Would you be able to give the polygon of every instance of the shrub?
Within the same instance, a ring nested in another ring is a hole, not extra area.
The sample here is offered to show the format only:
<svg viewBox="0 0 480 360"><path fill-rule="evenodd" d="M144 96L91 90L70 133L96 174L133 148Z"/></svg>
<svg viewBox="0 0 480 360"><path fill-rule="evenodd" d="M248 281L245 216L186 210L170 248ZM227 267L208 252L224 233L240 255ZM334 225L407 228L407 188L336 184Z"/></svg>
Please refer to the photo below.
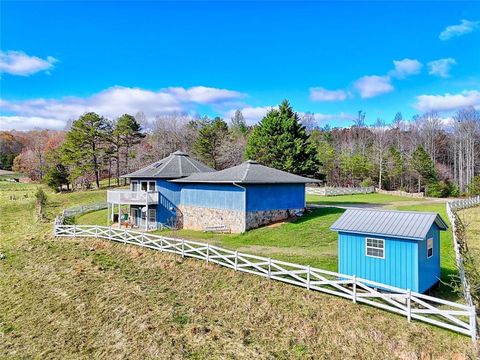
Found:
<svg viewBox="0 0 480 360"><path fill-rule="evenodd" d="M468 187L468 194L471 196L475 196L480 195L480 175L478 175L473 177L472 181Z"/></svg>
<svg viewBox="0 0 480 360"><path fill-rule="evenodd" d="M45 216L44 212L47 201L47 196L43 189L42 188L38 188L35 194L36 201L37 219L40 221L44 220Z"/></svg>
<svg viewBox="0 0 480 360"><path fill-rule="evenodd" d="M442 181L428 183L426 187L426 195L432 197L442 198L450 196L455 192L456 192L458 196L458 189L459 188L447 181L441 180Z"/></svg>
<svg viewBox="0 0 480 360"><path fill-rule="evenodd" d="M374 185L374 184L373 180L369 177L365 178L360 184L361 187L369 187Z"/></svg>

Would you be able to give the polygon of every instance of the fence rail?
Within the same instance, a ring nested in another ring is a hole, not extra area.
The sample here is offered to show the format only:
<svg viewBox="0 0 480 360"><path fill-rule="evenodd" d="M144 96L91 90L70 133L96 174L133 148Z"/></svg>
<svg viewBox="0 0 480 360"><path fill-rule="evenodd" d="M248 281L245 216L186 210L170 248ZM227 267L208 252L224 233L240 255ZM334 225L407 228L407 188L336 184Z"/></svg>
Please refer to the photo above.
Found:
<svg viewBox="0 0 480 360"><path fill-rule="evenodd" d="M447 203L446 206L447 215L452 226L455 255L460 281L462 282L463 292L466 304L474 307L475 304L471 295L471 288L469 280L465 274L463 258L463 252L466 251L464 241L464 227L462 222L456 211L477 206L480 206L480 196L472 198L452 201Z"/></svg>
<svg viewBox="0 0 480 360"><path fill-rule="evenodd" d="M64 224L65 218L73 216L76 216L84 214L89 212L94 211L105 209L106 209L108 204L105 202L101 202L103 203L98 203L83 205L78 206L65 209L64 209L60 215L56 216L54 224L55 223L56 225L60 225Z"/></svg>
<svg viewBox="0 0 480 360"><path fill-rule="evenodd" d="M375 192L375 188L372 186L370 187L306 187L306 193L309 194L325 196L343 195L360 194L364 194L371 193Z"/></svg>
<svg viewBox="0 0 480 360"><path fill-rule="evenodd" d="M475 307L460 304L363 279L357 277L311 267L238 252L207 244L188 240L165 237L148 233L118 229L109 227L92 225L63 225L55 224L54 229L55 236L76 237L95 237L122 243L136 245L155 250L203 260L239 271L257 275L282 282L333 295L339 296L350 300L354 303L362 303L405 316L409 322L414 319L428 323L476 338L476 328Z"/></svg>

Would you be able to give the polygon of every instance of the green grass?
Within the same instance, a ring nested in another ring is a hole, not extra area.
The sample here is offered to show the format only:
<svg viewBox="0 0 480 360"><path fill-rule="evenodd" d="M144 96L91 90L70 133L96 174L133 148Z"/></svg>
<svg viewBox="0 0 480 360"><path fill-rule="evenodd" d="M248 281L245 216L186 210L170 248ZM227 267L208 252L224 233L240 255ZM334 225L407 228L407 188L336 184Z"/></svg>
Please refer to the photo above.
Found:
<svg viewBox="0 0 480 360"><path fill-rule="evenodd" d="M323 208L313 210L295 221L282 224L278 226L265 227L248 231L242 234L220 234L187 230L168 231L166 230L156 232L164 236L179 237L189 239L199 240L224 247L258 255L267 256L286 261L308 265L334 271L337 269L337 234L328 229L344 210L336 208Z"/></svg>
<svg viewBox="0 0 480 360"><path fill-rule="evenodd" d="M348 300L287 285L192 259L183 260L177 256L97 239L52 237L51 219L60 206L68 207L104 199L104 193L93 191L77 193L53 194L47 190L50 204L47 209L48 222L36 224L33 193L38 185L28 185L28 197L10 201L0 201L0 251L7 256L0 264L0 357L7 359L86 359L97 358L120 359L172 358L197 359L300 359L323 358L333 359L356 358L428 358L443 359L473 357L469 338L415 321L409 324L404 318L372 307L357 305ZM309 230L300 223L284 225L293 237L299 232L305 237ZM301 221L313 224L332 215L321 211ZM309 247L322 236L316 224L312 231L313 239L304 246ZM19 191L6 190L0 186L0 196L2 200ZM263 245L269 246L280 237L280 232L264 240ZM241 239L232 237L232 246L243 246ZM264 229L260 229L247 236L260 237ZM281 248L288 252L289 242L283 239Z"/></svg>
<svg viewBox="0 0 480 360"><path fill-rule="evenodd" d="M467 245L469 249L480 254L480 205L475 207L458 211L459 216L466 229Z"/></svg>
<svg viewBox="0 0 480 360"><path fill-rule="evenodd" d="M342 205L383 204L407 201L418 201L423 199L419 199L408 197L404 197L385 194L375 193L370 194L360 194L348 195L328 196L324 196L307 194L307 203L312 204L329 205L334 204L338 205Z"/></svg>

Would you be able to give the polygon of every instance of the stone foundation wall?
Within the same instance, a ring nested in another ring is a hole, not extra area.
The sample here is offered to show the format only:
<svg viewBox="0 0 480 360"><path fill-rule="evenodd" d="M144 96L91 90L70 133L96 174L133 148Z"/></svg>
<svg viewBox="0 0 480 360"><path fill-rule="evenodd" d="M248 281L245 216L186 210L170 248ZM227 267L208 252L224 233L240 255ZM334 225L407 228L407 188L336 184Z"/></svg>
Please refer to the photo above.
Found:
<svg viewBox="0 0 480 360"><path fill-rule="evenodd" d="M179 227L186 229L201 231L214 227L224 227L233 233L241 233L247 230L257 228L261 226L284 220L294 215L299 212L303 212L304 209L274 210L246 212L233 210L208 208L186 205L180 205L177 212Z"/></svg>
<svg viewBox="0 0 480 360"><path fill-rule="evenodd" d="M203 231L210 227L217 227L225 226L231 233L240 233L245 231L245 213L242 211L223 209L218 209L192 206L188 205L180 205L179 210L181 214L181 224L184 229Z"/></svg>
<svg viewBox="0 0 480 360"><path fill-rule="evenodd" d="M246 230L253 229L265 225L284 220L290 217L299 212L303 212L304 209L289 209L287 210L275 210L257 211L247 212L246 217Z"/></svg>

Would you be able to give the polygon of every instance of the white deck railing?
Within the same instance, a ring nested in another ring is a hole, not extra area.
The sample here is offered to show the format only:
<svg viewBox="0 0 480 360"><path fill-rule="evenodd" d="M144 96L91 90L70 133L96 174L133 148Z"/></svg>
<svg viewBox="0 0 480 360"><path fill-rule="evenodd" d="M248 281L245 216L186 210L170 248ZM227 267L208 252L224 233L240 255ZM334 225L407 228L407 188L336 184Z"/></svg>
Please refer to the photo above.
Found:
<svg viewBox="0 0 480 360"><path fill-rule="evenodd" d="M118 190L107 190L107 203L124 204L142 205L151 204L159 204L159 192L154 191L152 192L140 191Z"/></svg>
<svg viewBox="0 0 480 360"><path fill-rule="evenodd" d="M388 311L405 316L409 322L414 319L428 323L476 338L476 320L474 307L457 303L367 280L352 276L311 267L238 252L203 243L181 239L169 238L152 234L93 225L55 225L54 230L56 236L77 237L95 237L128 244L136 245L155 250L203 260L243 272L254 274L270 279L345 298L357 303L364 303Z"/></svg>

